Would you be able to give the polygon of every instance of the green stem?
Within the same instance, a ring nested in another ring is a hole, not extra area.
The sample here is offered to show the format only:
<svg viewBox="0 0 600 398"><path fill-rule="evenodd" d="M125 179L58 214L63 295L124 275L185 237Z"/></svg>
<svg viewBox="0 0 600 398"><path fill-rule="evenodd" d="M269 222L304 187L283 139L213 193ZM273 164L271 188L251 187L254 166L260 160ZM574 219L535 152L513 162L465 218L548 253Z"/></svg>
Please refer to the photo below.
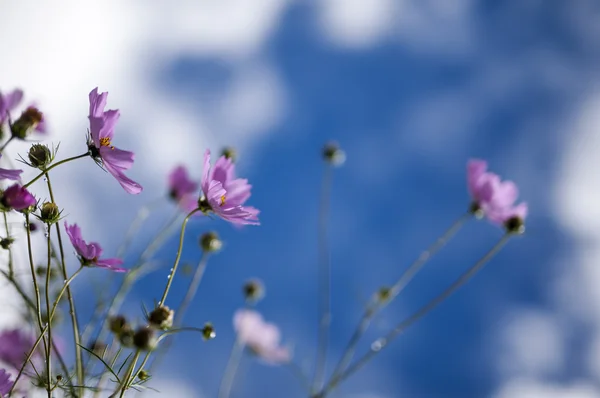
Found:
<svg viewBox="0 0 600 398"><path fill-rule="evenodd" d="M332 378L334 378L347 367L354 355L358 343L368 328L374 316L386 307L392 300L396 298L412 279L423 267L432 256L445 246L448 242L473 215L470 213L466 213L460 217L410 265L390 289L389 297L384 300L375 299L369 303L342 356L335 368L332 374Z"/></svg>
<svg viewBox="0 0 600 398"><path fill-rule="evenodd" d="M50 226L48 226L47 237L47 265L45 287L46 310L47 324L48 341L52 343L52 320L50 316L50 281L52 257L51 234ZM52 386L52 378L51 355L52 350L51 348L52 344L51 343L47 345L46 356L46 365L48 398L51 398Z"/></svg>
<svg viewBox="0 0 600 398"><path fill-rule="evenodd" d="M14 277L13 259L12 250L12 245L8 247L9 262L8 263L9 275L12 277L10 278ZM6 238L10 240L10 232L8 222L7 212L3 212L4 224L6 232Z"/></svg>
<svg viewBox="0 0 600 398"><path fill-rule="evenodd" d="M409 327L427 314L450 296L457 290L471 279L493 256L497 254L502 247L506 244L512 235L507 232L493 247L470 268L466 271L441 293L399 324L384 336L374 341L371 345L370 350L347 369L337 376L332 378L326 387L314 398L323 398L335 387L365 365L371 359L380 352L393 340L397 337Z"/></svg>
<svg viewBox="0 0 600 398"><path fill-rule="evenodd" d="M78 159L89 156L90 154L91 153L87 152L86 153L69 158L65 159L53 164L47 168L39 174L26 184L22 187L27 188L28 187L40 178L46 175L49 171L62 164Z"/></svg>
<svg viewBox="0 0 600 398"><path fill-rule="evenodd" d="M182 252L184 234L187 223L191 216L201 210L198 208L189 213L183 221L180 234L179 245L175 261L173 266L171 269L171 273L169 274L167 283L161 299L158 304L158 306L164 305L170 289L173 280L176 273L181 256Z"/></svg>
<svg viewBox="0 0 600 398"><path fill-rule="evenodd" d="M14 138L14 137L12 134L11 136L0 148L0 154L2 153L7 146Z"/></svg>
<svg viewBox="0 0 600 398"><path fill-rule="evenodd" d="M83 365L81 343L77 316L75 304L71 290L69 286L70 281L80 272L81 268L65 283L59 296L56 301L57 305L65 289L66 289L70 315L74 339L74 344L76 364L76 371L78 382L80 388L79 395L84 396L84 388L85 380ZM60 267L62 272L63 280L67 280L68 275L67 271L60 227L58 223L55 224L60 255ZM50 169L68 161L77 159L88 155L88 153L66 159L51 166L40 175L46 175L47 186L52 203L56 203L53 193L49 173ZM56 306L52 310L53 317ZM39 176L30 182L31 183L41 176Z"/></svg>
<svg viewBox="0 0 600 398"><path fill-rule="evenodd" d="M124 396L125 392L128 388L130 379L135 368L135 366L140 356L141 352L140 350L137 350L129 366L125 376L122 380L122 381L121 385L117 388L111 397L116 396L116 394L120 389L120 393L119 398L121 398Z"/></svg>
<svg viewBox="0 0 600 398"><path fill-rule="evenodd" d="M205 271L208 260L209 254L208 252L203 252L185 296L181 304L177 310L175 316L173 323L173 327L180 327L183 321L186 311L196 294ZM174 335L165 341L159 348L159 350L149 370L150 371L160 363L168 350L174 339Z"/></svg>
<svg viewBox="0 0 600 398"><path fill-rule="evenodd" d="M23 300L30 309L35 313L35 304L27 295L15 279L10 277L4 270L0 270L0 272L13 286ZM61 367L61 368L65 375L68 375L69 373L68 369L62 355L58 350L53 340L52 343L52 347ZM72 395L76 394L71 383L69 385Z"/></svg>

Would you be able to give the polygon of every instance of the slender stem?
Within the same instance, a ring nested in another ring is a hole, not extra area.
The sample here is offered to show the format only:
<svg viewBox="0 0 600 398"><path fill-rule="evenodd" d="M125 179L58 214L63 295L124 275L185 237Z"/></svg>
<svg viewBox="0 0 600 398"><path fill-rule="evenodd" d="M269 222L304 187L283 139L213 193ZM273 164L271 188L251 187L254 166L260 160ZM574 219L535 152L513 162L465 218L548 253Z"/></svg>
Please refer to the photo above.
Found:
<svg viewBox="0 0 600 398"><path fill-rule="evenodd" d="M27 230L26 232L27 240L28 255L31 273L34 287L35 297L35 305L38 325L40 332L45 329L43 323L41 311L41 296L37 279L35 271L32 248L31 239L31 233L29 227L29 214L25 214ZM45 352L47 348L46 336L42 334L43 338L44 348Z"/></svg>
<svg viewBox="0 0 600 398"><path fill-rule="evenodd" d="M34 344L30 350L18 373L12 386L10 391L8 392L7 396L10 397L13 391L16 386L18 381L23 373L26 366L30 360L38 346L43 337L47 328L47 326L42 329L42 330L40 334L36 340Z"/></svg>
<svg viewBox="0 0 600 398"><path fill-rule="evenodd" d="M0 270L0 272L13 286L23 300L31 310L35 313L36 311L35 307L35 303L30 299L22 288L15 279L10 277L4 270ZM61 367L61 368L65 375L68 375L69 372L61 353L58 350L53 340L52 342L52 347ZM72 395L75 394L71 383L68 387L71 389ZM41 339L41 333L40 336Z"/></svg>
<svg viewBox="0 0 600 398"><path fill-rule="evenodd" d="M235 342L230 355L220 386L218 398L228 398L230 394L235 378L237 371L244 349L244 345L240 339L237 337Z"/></svg>
<svg viewBox="0 0 600 398"><path fill-rule="evenodd" d="M86 153L69 158L65 159L53 164L47 168L22 187L26 188L28 187L40 178L46 175L49 171L58 166L65 163L78 159L89 156L90 154L91 153L87 152Z"/></svg>
<svg viewBox="0 0 600 398"><path fill-rule="evenodd" d="M130 379L136 364L140 356L141 352L140 350L137 350L133 358L121 383L109 398L116 397L116 394L120 391L119 398L123 397L129 385L129 381Z"/></svg>
<svg viewBox="0 0 600 398"><path fill-rule="evenodd" d="M116 258L121 258L129 247L132 241L134 236L141 226L144 220L148 217L150 213L156 206L162 202L163 198L162 197L156 200L155 200L150 203L143 206L139 209L134 219L131 223L121 244L117 250Z"/></svg>
<svg viewBox="0 0 600 398"><path fill-rule="evenodd" d="M14 135L10 135L12 136L0 147L0 154L2 153L9 143L13 140L15 136Z"/></svg>
<svg viewBox="0 0 600 398"><path fill-rule="evenodd" d="M183 221L180 234L179 245L175 261L170 274L161 299L158 304L158 306L164 305L166 299L168 295L170 287L175 276L182 253L183 243L184 234L187 223L191 216L201 209L195 209L187 215Z"/></svg>
<svg viewBox="0 0 600 398"><path fill-rule="evenodd" d="M330 201L333 172L332 166L327 163L324 171L322 183L319 216L318 241L318 250L319 254L318 263L318 309L319 317L317 354L315 366L315 370L312 385L312 390L316 392L322 387L323 380L325 372L329 338L329 331L331 320L331 265L329 249L328 234L329 205Z"/></svg>
<svg viewBox="0 0 600 398"><path fill-rule="evenodd" d="M85 381L83 365L81 343L77 316L75 304L71 290L69 286L70 282L79 272L81 268L67 281L67 272L63 245L60 227L58 223L55 224L60 255L60 266L63 278L66 282L56 302L57 305L64 290L66 289L73 334L74 338L74 344L76 364L76 371L78 382L80 389L79 393L82 397L84 393L84 383ZM49 174L49 170L63 163L87 156L88 152L78 156L66 159L51 166L42 173L46 178L49 194L52 202L56 203L53 193ZM55 306L52 312L53 317L56 306ZM31 183L41 176L39 176L30 182Z"/></svg>
<svg viewBox="0 0 600 398"><path fill-rule="evenodd" d="M180 327L183 321L186 311L196 294L205 271L209 256L209 253L204 251L201 257L182 303L177 310L174 318L173 325L175 328ZM159 346L159 351L151 365L150 370L155 367L161 362L173 341L175 336L170 336L163 344Z"/></svg>
<svg viewBox="0 0 600 398"><path fill-rule="evenodd" d="M9 261L8 263L9 275L14 278L13 257L11 244L8 248ZM10 231L9 227L8 222L7 212L3 212L4 226L5 226L6 234L6 238L10 240Z"/></svg>
<svg viewBox="0 0 600 398"><path fill-rule="evenodd" d="M118 312L123 302L126 295L137 279L142 275L141 270L148 260L162 244L170 234L173 227L179 218L179 210L169 221L154 238L140 256L136 263L125 276L116 294L113 296L106 313L107 315L102 322L99 334L95 340L102 341L106 331L104 327L109 317ZM101 307L97 306L94 314L84 332L84 336L91 334L93 326L96 320L100 319L103 312Z"/></svg>
<svg viewBox="0 0 600 398"><path fill-rule="evenodd" d="M354 355L358 343L368 328L374 316L389 304L393 299L399 295L412 279L423 267L431 257L435 255L439 250L445 246L448 242L473 215L470 213L465 213L460 217L434 242L424 251L420 255L403 273L390 290L389 296L384 300L374 300L369 303L360 321L343 353L342 357L336 366L332 374L332 378L334 378L347 367Z"/></svg>
<svg viewBox="0 0 600 398"><path fill-rule="evenodd" d="M347 369L336 377L331 379L326 388L316 397L322 398L342 381L346 379L361 368L395 338L445 300L474 276L493 256L497 254L502 247L506 244L512 235L507 232L492 248L471 267L466 271L441 293L399 324L384 336L374 341L371 345L370 350Z"/></svg>
<svg viewBox="0 0 600 398"><path fill-rule="evenodd" d="M45 287L46 310L47 324L48 341L52 343L52 320L50 317L50 281L52 258L51 231L50 225L48 226L47 237L47 265ZM52 387L52 378L51 355L52 350L51 348L52 344L48 344L46 352L46 365L48 398L51 398Z"/></svg>

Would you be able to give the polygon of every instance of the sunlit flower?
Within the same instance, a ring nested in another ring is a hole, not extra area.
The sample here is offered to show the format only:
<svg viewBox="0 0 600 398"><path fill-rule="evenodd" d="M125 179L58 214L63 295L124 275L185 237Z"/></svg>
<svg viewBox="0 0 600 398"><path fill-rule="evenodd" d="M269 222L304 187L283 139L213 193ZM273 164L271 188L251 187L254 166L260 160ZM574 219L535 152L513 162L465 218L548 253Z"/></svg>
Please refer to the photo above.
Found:
<svg viewBox="0 0 600 398"><path fill-rule="evenodd" d="M254 310L241 309L236 312L233 320L234 328L241 343L248 347L251 351L266 362L272 364L277 364L287 362L292 358L288 349L280 346L280 330L273 324L265 322L260 314Z"/></svg>
<svg viewBox="0 0 600 398"><path fill-rule="evenodd" d="M511 218L518 217L523 221L526 217L528 212L528 208L525 202L515 205L518 195L518 189L515 183L511 181L502 181L498 175L487 171L487 162L477 159L473 159L468 162L467 167L467 183L469 192L477 209L481 211L489 220L497 224L503 224Z"/></svg>
<svg viewBox="0 0 600 398"><path fill-rule="evenodd" d="M198 183L190 179L188 172L185 166L179 165L169 174L168 179L169 197L179 204L185 211L189 212L197 208L197 196Z"/></svg>
<svg viewBox="0 0 600 398"><path fill-rule="evenodd" d="M36 340L32 334L27 333L20 329L14 329L10 330L6 330L0 333L0 361L10 365L18 369L22 366L28 355ZM38 357L41 353L36 350L33 355Z"/></svg>
<svg viewBox="0 0 600 398"><path fill-rule="evenodd" d="M22 170L12 170L0 168L0 179L19 180ZM0 157L2 156L0 153Z"/></svg>
<svg viewBox="0 0 600 398"><path fill-rule="evenodd" d="M207 213L211 211L229 222L242 225L246 224L259 225L258 216L259 212L256 208L243 205L250 196L251 185L249 185L247 179L237 179L235 176L235 166L231 159L224 156L220 157L212 168L210 164L210 151L206 150L204 158L204 168L201 183L202 190L204 195L199 202L200 208L203 212Z"/></svg>
<svg viewBox="0 0 600 398"><path fill-rule="evenodd" d="M0 369L0 396L3 396L9 393L14 383L15 382L10 380L10 376L4 369Z"/></svg>
<svg viewBox="0 0 600 398"><path fill-rule="evenodd" d="M2 197L0 198L0 202L5 208L9 209L22 210L27 208L36 204L36 199L27 189L23 187L18 184L14 184L8 188L2 193Z"/></svg>
<svg viewBox="0 0 600 398"><path fill-rule="evenodd" d="M134 157L134 153L116 148L112 144L114 129L120 115L118 110L112 110L104 111L108 93L106 92L98 94L98 88L94 88L89 94L90 106L89 112L90 128L90 135L88 141L88 147L91 152L92 157L104 167L109 173L115 177L122 187L130 194L139 194L142 190L141 185L125 176L124 171L129 169L133 165Z"/></svg>
<svg viewBox="0 0 600 398"><path fill-rule="evenodd" d="M95 266L112 270L116 272L126 272L126 269L117 267L124 262L119 258L100 259L103 250L99 244L95 242L87 243L83 240L80 229L76 224L69 226L65 221L65 229L80 259L81 264L87 266Z"/></svg>

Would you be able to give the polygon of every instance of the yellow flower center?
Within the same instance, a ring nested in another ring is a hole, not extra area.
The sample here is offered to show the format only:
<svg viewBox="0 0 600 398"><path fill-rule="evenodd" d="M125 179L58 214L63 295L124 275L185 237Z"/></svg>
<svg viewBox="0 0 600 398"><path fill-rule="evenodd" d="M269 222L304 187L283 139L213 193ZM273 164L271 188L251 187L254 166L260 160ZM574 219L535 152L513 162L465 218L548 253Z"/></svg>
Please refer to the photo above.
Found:
<svg viewBox="0 0 600 398"><path fill-rule="evenodd" d="M100 139L100 145L103 146L109 147L110 149L114 149L114 146L111 145L111 142L109 137L105 137Z"/></svg>
<svg viewBox="0 0 600 398"><path fill-rule="evenodd" d="M225 205L226 197L225 195L222 195L220 199L220 205L221 207Z"/></svg>

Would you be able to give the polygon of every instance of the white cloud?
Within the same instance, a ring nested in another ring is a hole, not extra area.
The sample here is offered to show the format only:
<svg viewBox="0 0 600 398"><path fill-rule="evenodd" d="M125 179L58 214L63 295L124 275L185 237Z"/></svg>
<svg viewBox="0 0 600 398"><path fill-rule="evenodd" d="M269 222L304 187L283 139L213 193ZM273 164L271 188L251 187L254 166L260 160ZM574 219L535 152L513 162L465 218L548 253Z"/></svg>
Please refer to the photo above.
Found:
<svg viewBox="0 0 600 398"><path fill-rule="evenodd" d="M565 343L562 329L555 315L534 310L519 309L515 311L509 311L510 315L501 323L502 327L500 331L499 344L495 355L498 359L497 365L502 374L509 375L521 375L538 376L554 372L560 371L564 363Z"/></svg>
<svg viewBox="0 0 600 398"><path fill-rule="evenodd" d="M368 1L354 0L321 0L319 20L321 29L332 43L340 46L354 48L363 48L374 45L385 39L394 38L418 52L461 53L473 44L471 12L473 8L473 0L462 0L449 2L444 0L372 0Z"/></svg>
<svg viewBox="0 0 600 398"><path fill-rule="evenodd" d="M165 396L181 398L202 398L206 396L203 393L182 379L153 379L149 385L149 386L158 391L149 390L151 389L144 390L143 394L139 394L144 398L155 397L167 397Z"/></svg>
<svg viewBox="0 0 600 398"><path fill-rule="evenodd" d="M320 22L322 30L334 44L349 47L366 47L374 44L392 32L395 20L397 0L373 0L369 1L357 0L325 0L320 3Z"/></svg>
<svg viewBox="0 0 600 398"><path fill-rule="evenodd" d="M508 382L496 393L491 396L494 398L596 398L600 397L600 391L596 389L593 385L583 381L567 385L548 383L532 379L515 379Z"/></svg>

